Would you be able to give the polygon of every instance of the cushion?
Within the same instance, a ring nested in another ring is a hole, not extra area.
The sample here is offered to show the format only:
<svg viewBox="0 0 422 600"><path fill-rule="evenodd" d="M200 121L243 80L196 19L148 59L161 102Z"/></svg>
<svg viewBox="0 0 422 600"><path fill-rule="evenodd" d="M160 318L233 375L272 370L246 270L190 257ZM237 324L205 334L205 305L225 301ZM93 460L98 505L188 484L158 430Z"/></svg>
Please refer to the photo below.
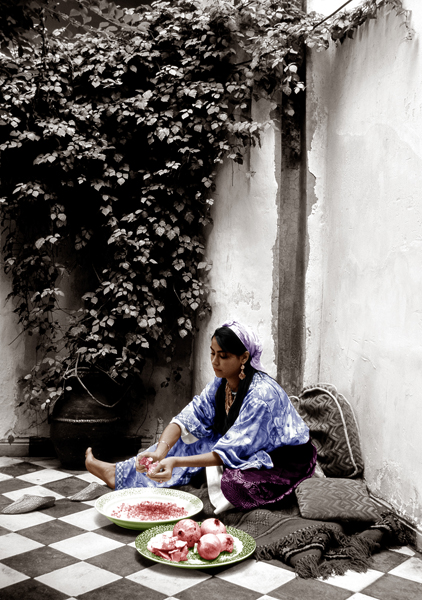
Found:
<svg viewBox="0 0 422 600"><path fill-rule="evenodd" d="M333 477L354 478L362 476L364 465L361 451L360 438L357 422L351 405L341 393L331 384L318 384L304 388L299 396L290 398L297 411L309 427L311 439L317 450L319 464L327 477Z"/></svg>
<svg viewBox="0 0 422 600"><path fill-rule="evenodd" d="M356 521L377 521L381 513L379 506L369 497L365 483L360 480L354 480L343 478L311 478L302 482L295 490L301 516L306 519Z"/></svg>

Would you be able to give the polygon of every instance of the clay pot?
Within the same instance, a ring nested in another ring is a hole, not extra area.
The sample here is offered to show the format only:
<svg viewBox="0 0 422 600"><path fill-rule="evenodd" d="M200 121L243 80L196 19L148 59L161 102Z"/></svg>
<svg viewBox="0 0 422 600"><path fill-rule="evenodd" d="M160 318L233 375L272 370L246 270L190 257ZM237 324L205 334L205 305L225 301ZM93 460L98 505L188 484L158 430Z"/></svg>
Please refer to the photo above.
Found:
<svg viewBox="0 0 422 600"><path fill-rule="evenodd" d="M101 460L110 460L115 453L119 443L120 407L123 390L107 376L101 373L90 373L80 369L76 376L71 376L66 379L64 396L55 405L50 420L50 436L58 458L64 467L76 469L84 468L86 447L92 446L95 457Z"/></svg>

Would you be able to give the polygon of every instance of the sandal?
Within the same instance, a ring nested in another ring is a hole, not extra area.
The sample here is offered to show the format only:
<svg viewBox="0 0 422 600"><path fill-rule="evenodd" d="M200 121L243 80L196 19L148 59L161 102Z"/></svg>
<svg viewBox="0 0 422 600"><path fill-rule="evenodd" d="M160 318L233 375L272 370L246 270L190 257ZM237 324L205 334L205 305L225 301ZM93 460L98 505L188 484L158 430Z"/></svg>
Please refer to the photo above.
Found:
<svg viewBox="0 0 422 600"><path fill-rule="evenodd" d="M25 494L20 498L11 504L7 506L2 509L2 514L21 514L31 512L33 511L51 507L55 504L55 496L38 496Z"/></svg>
<svg viewBox="0 0 422 600"><path fill-rule="evenodd" d="M104 485L99 484L94 482L88 486L72 496L67 499L73 501L77 501L81 502L95 499L103 495L107 492Z"/></svg>

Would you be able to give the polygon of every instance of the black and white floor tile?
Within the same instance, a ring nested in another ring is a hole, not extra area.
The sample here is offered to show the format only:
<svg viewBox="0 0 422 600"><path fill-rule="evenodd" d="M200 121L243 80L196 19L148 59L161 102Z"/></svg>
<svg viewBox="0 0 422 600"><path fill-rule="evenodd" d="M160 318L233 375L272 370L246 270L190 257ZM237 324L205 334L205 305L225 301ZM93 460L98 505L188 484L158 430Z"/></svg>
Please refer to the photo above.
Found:
<svg viewBox="0 0 422 600"><path fill-rule="evenodd" d="M98 513L94 507L95 502L72 502L67 498L98 479L86 472L62 469L57 459L0 457L0 509L26 494L56 497L54 507L19 515L0 514L0 600L102 600L106 599L131 600L138 598L145 600L369 600L422 600L422 556L408 547L383 552L374 556L372 568L363 574L349 572L344 576L331 578L323 581L298 579L290 568L277 561L261 562L249 559L235 565L209 570L185 570L155 563L141 556L135 549L135 539L139 532L120 528Z"/></svg>

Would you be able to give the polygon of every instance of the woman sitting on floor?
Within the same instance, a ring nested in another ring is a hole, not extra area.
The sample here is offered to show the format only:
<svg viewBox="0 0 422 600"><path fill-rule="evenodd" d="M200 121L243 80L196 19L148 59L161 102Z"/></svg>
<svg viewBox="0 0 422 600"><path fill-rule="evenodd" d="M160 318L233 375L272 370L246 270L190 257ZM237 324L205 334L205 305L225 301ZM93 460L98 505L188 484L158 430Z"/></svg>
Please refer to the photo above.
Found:
<svg viewBox="0 0 422 600"><path fill-rule="evenodd" d="M284 390L264 370L260 361L262 347L256 334L245 326L235 321L231 321L214 331L211 342L211 362L216 378L180 412L165 429L158 443L138 456L115 465L97 460L89 447L86 454L86 466L89 471L104 481L112 489L143 487L173 487L187 484L194 475L206 466L209 496L217 514L232 507L249 509L278 502L291 493L303 480L312 476L316 462L316 450L310 441L308 427L297 413ZM151 457L157 464L154 472L147 474L145 466L138 463L142 456Z"/></svg>

